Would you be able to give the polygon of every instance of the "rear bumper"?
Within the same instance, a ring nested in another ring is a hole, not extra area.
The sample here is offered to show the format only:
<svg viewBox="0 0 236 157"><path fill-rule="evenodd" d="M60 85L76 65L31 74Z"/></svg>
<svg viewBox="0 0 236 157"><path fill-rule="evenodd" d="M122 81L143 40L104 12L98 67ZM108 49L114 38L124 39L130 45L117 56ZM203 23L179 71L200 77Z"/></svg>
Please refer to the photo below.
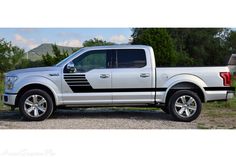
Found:
<svg viewBox="0 0 236 157"><path fill-rule="evenodd" d="M206 87L205 89L206 97L206 101L211 101L224 100L228 100L233 98L235 94L235 88L233 87Z"/></svg>
<svg viewBox="0 0 236 157"><path fill-rule="evenodd" d="M15 101L17 94L9 93L4 93L2 96L3 103L6 105L15 106Z"/></svg>
<svg viewBox="0 0 236 157"><path fill-rule="evenodd" d="M227 91L226 101L227 100L232 99L234 97L235 93L235 91Z"/></svg>

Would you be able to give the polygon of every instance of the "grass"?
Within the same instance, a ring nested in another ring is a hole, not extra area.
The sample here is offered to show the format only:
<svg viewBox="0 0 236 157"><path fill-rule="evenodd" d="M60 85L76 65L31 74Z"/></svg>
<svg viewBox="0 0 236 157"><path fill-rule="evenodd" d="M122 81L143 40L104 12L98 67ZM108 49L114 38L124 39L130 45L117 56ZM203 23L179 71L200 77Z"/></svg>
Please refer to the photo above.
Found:
<svg viewBox="0 0 236 157"><path fill-rule="evenodd" d="M203 107L201 115L198 121L197 128L202 129L211 128L216 129L214 128L221 129L226 129L224 128L231 129L235 129L236 127L236 97L234 97L234 98L227 101L219 101L211 102L203 104ZM233 79L232 82L232 86L235 87L236 87L236 79Z"/></svg>
<svg viewBox="0 0 236 157"><path fill-rule="evenodd" d="M204 124L206 123L198 123L197 126L198 129L209 129L209 127Z"/></svg>
<svg viewBox="0 0 236 157"><path fill-rule="evenodd" d="M218 101L207 103L204 104L204 108L208 110L217 109L229 109L235 111L236 111L236 97L234 97L234 98L227 101ZM232 79L232 85L230 85L236 88L236 79Z"/></svg>
<svg viewBox="0 0 236 157"><path fill-rule="evenodd" d="M205 108L210 110L213 109L217 109L215 108L222 109L231 109L236 111L236 97L234 97L234 98L227 101L220 101L216 102L218 101L207 103L204 104Z"/></svg>
<svg viewBox="0 0 236 157"><path fill-rule="evenodd" d="M236 117L236 97L235 97L232 99L227 101L217 102L206 103L203 105L203 109L207 114L210 117L216 118L217 117Z"/></svg>

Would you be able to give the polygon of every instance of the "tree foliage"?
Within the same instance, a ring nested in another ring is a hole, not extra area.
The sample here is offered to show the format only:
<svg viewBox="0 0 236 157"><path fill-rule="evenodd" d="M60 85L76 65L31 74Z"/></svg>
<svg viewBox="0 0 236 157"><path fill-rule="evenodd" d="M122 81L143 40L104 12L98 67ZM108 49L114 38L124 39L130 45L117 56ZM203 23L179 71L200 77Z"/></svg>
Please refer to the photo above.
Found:
<svg viewBox="0 0 236 157"><path fill-rule="evenodd" d="M50 66L55 64L59 62L65 58L69 55L67 51L63 50L61 53L61 51L57 46L55 43L53 46L52 44L52 51L53 55L51 56L48 52L46 55L42 55L42 57L43 61L46 66Z"/></svg>
<svg viewBox="0 0 236 157"><path fill-rule="evenodd" d="M226 40L229 34L230 33L228 29L218 28L175 28L177 29L172 28L171 29L167 29L173 40L175 44L175 48L177 52L181 53L185 53L189 55L190 58L192 58L194 66L195 65L201 66L206 65L204 66L213 65L223 65L229 56L228 46L227 44L227 40Z"/></svg>
<svg viewBox="0 0 236 157"><path fill-rule="evenodd" d="M236 53L236 32L234 31L230 32L230 36L229 34L227 41L228 39L228 44L230 49L230 53Z"/></svg>
<svg viewBox="0 0 236 157"><path fill-rule="evenodd" d="M45 66L44 62L41 60L32 61L28 59L22 58L21 63L22 64L19 64L14 68L19 69L28 68L37 67L41 67Z"/></svg>
<svg viewBox="0 0 236 157"><path fill-rule="evenodd" d="M20 47L14 46L10 43L12 42L8 42L3 39L0 39L0 72L1 74L9 70L15 69L17 65L22 64L22 59L24 56L24 50L19 48Z"/></svg>
<svg viewBox="0 0 236 157"><path fill-rule="evenodd" d="M95 38L88 40L84 41L83 45L84 47L99 46L109 45L113 45L115 43L104 41L106 40L102 40L97 38Z"/></svg>
<svg viewBox="0 0 236 157"><path fill-rule="evenodd" d="M136 28L132 30L134 31L133 32L132 36L133 40L132 44L140 44L152 46L154 50L156 61L156 65L159 66L167 66L171 65L173 66L177 64L176 55L177 55L174 46L174 44L171 37L168 33L166 29L158 28Z"/></svg>
<svg viewBox="0 0 236 157"><path fill-rule="evenodd" d="M230 31L229 29L219 28L167 28L169 29L161 28L135 28L132 35L133 39L133 44L140 44L149 45L153 47L156 57L157 66L194 66L204 66L225 65L230 56L231 52L236 50L235 47L235 43L236 37L235 32ZM230 52L230 46L232 51Z"/></svg>

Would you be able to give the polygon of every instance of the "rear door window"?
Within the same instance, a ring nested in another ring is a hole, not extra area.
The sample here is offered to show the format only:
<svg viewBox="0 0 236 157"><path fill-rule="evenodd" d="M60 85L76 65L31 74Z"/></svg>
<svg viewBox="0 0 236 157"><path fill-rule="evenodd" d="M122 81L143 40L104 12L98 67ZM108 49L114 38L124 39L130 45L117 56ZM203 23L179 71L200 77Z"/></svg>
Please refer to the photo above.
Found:
<svg viewBox="0 0 236 157"><path fill-rule="evenodd" d="M146 66L146 58L145 51L142 49L118 49L117 52L116 56L117 60L117 68L141 68L145 66Z"/></svg>

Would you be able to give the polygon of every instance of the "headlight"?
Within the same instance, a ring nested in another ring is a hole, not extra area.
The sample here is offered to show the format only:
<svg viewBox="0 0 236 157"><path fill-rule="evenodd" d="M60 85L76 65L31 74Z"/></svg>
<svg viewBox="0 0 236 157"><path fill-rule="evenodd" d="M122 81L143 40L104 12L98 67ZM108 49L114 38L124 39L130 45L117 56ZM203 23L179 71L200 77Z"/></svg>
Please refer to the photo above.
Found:
<svg viewBox="0 0 236 157"><path fill-rule="evenodd" d="M12 89L14 86L15 81L19 78L16 76L6 76L5 81L5 88L8 89Z"/></svg>

